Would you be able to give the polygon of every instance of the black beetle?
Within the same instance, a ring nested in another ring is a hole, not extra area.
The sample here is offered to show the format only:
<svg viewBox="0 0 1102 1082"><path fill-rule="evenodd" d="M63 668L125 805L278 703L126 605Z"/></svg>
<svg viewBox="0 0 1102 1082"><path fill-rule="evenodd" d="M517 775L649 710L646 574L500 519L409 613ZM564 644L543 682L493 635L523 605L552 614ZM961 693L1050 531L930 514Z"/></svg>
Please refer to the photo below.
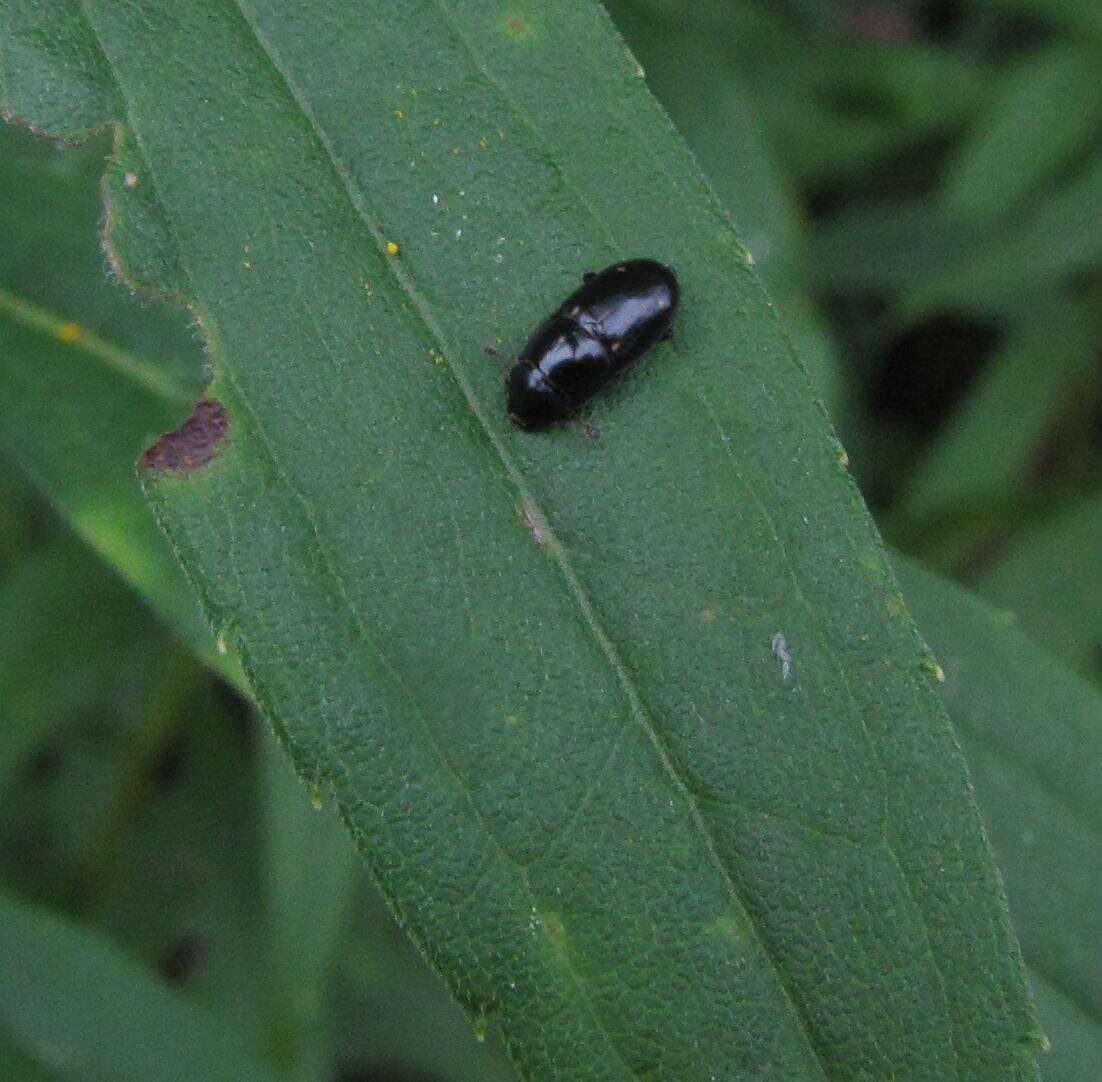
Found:
<svg viewBox="0 0 1102 1082"><path fill-rule="evenodd" d="M654 260L636 259L617 263L598 273L585 275L584 284L538 326L524 346L506 382L509 418L521 428L543 428L564 418L642 356L656 342L669 337L679 298L678 280L672 269Z"/></svg>

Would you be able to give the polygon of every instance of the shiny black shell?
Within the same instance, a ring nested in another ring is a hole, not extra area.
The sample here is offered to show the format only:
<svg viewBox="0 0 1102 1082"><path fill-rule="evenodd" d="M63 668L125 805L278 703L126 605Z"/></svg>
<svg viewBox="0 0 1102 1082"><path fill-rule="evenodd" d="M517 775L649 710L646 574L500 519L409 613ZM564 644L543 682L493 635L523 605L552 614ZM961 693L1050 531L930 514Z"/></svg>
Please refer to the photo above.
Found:
<svg viewBox="0 0 1102 1082"><path fill-rule="evenodd" d="M522 428L540 428L560 421L638 359L655 343L669 336L679 300L678 281L672 269L654 260L636 259L617 263L596 274L587 275L583 285L538 326L526 343L506 381L509 418Z"/></svg>

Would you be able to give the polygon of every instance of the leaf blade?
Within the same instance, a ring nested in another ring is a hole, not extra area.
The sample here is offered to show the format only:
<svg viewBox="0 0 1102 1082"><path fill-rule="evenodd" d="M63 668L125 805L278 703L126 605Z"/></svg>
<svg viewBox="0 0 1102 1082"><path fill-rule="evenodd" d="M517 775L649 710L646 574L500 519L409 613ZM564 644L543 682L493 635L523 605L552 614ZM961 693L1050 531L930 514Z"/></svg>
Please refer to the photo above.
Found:
<svg viewBox="0 0 1102 1082"><path fill-rule="evenodd" d="M1102 1071L1102 986L1098 963L1102 955L1102 930L1098 901L1102 895L1101 820L1095 800L1102 774L1102 696L1094 686L1066 668L1058 657L1036 645L1008 614L900 556L896 569L913 610L945 665L946 680L941 691L967 752L977 794L1003 874L1037 998L1043 1033L1052 1039L1052 1051L1041 1060L1045 1079L1077 1079Z"/></svg>
<svg viewBox="0 0 1102 1082"><path fill-rule="evenodd" d="M246 1082L270 1082L274 1075L244 1052L230 1027L221 1027L215 1018L167 990L100 937L27 904L0 895L0 952L6 977L0 995L0 1017L8 1031L18 1035L23 1046L36 1050L45 1062L83 1079L147 1079L151 1082L176 1082L195 1077Z"/></svg>
<svg viewBox="0 0 1102 1082"><path fill-rule="evenodd" d="M486 1010L507 986L515 962L490 967L490 980L462 954L494 940L479 915L439 914L423 898L466 900L484 868L511 908L493 915L537 987L575 1011L551 1038L514 1007L498 1006L523 1063L540 1070L547 1049L590 1046L586 1070L751 1071L770 1061L787 1063L793 1077L816 1072L782 992L780 970L815 1014L819 1058L848 1056L832 1039L852 1020L832 1016L834 993L817 986L824 957L805 973L784 904L805 917L820 898L800 897L804 866L823 867L807 837L780 825L787 818L823 820L847 845L848 813L873 841L868 859L883 878L869 892L881 906L873 923L896 934L907 964L895 968L892 995L904 997L912 980L928 991L918 1037L888 1053L929 1067L951 1059L948 1013L910 880L927 909L949 908L940 872L913 851L906 875L875 841L885 780L870 745L891 755L893 776L906 779L913 758L950 796L937 827L988 866L943 722L918 686L918 648L908 624L880 609L893 590L875 541L838 469L837 449L763 304L751 277L726 263L735 243L682 150L641 95L629 96L610 62L614 41L587 4L572 6L577 41L601 43L598 118L613 96L624 92L628 107L609 110L616 137L575 166L553 136L559 114L545 109L544 128L518 120L519 164L528 179L549 175L564 206L528 235L509 271L472 277L473 292L447 286L468 261L432 244L425 215L413 243L402 237L410 274L439 319L462 328L444 355L456 366L495 325L491 301L501 297L508 325L525 324L559 293L563 282L545 273L546 263L581 264L586 251L606 257L628 237L664 253L682 253L690 295L716 297L725 320L697 304L696 347L675 355L707 393L639 375L601 405L615 420L626 395L649 396L653 428L617 426L593 458L565 446L561 434L538 444L504 431L481 405L472 423L469 404L495 401L499 375L463 365L468 388L407 372L432 344L423 313L411 322L403 308L409 294L385 277L392 266L378 251L389 218L371 229L350 208L319 148L317 122L305 123L224 6L140 25L126 6L92 7L94 22L126 91L131 120L164 196L221 369L213 391L229 412L232 435L200 477L162 477L150 483L201 578L214 620L235 624L255 671L264 673L259 692L291 732L301 770L335 773L347 814L371 840L376 869L405 906L421 901L417 924L467 1003ZM676 955L653 950L638 960L645 981L628 996L614 979L622 944L603 941L637 921L654 922L646 896L609 894L610 886L587 863L584 885L564 874L564 857L543 864L540 897L569 890L569 920L544 915L536 948L517 942L532 896L508 862L540 855L548 824L571 832L574 851L591 862L602 838L620 838L615 883L630 883L676 854L678 865L661 881L659 925L683 940ZM622 664L645 676L680 774L694 778L692 800L675 785L577 597L563 597L562 567L550 567L526 535L495 437L515 460L568 553L607 639L633 651ZM469 40L495 44L483 61L459 66L481 86L504 79L512 93L532 69L553 74L527 92L526 116L553 83L555 40L533 15L518 27L497 25L487 4L445 10L467 22ZM665 695L661 672L686 672L701 684L700 649L710 671L739 674L720 689L770 724L746 727L739 750L685 724ZM961 970L953 973L951 1000L968 1061L991 1057L1029 1075L1014 1035L1028 1012L1018 995L1014 1017L992 1022L983 994ZM732 902L697 817L707 805L707 788L723 792L726 861L742 858L739 891L754 901L758 929L773 921L771 943L790 953L771 966L754 940L758 935ZM779 686L768 642L782 623L817 701L840 707L841 718L825 734ZM673 521L688 522L719 569L688 560L685 594L672 585L644 613L629 604L636 579L661 584L694 547L658 526L654 492L660 492ZM549 685L567 701L584 702L603 728L533 700L536 744L503 746L513 689ZM684 1059L715 1013L731 1019L732 987L715 971L716 957L747 959L749 1038L733 1046L728 1033ZM997 981L1012 989L1017 979L992 878L976 897L953 897L951 909L970 904L984 942L992 930L1000 943ZM675 224L643 221L603 183L614 165L635 162L641 205L689 206ZM892 658L885 670L861 673L849 616L821 612L841 600L869 616ZM825 752L840 772L848 751L875 782L872 795L846 791L844 809L830 809L828 778L807 769ZM408 871L409 854L418 854L442 821L484 861L469 869L434 853L438 866ZM885 729L884 681L908 709L934 716L928 748ZM250 203L230 192L229 207L188 176L189 158L220 163L215 176L247 169ZM748 401L727 402L726 316L736 311L754 327L738 357ZM329 489L325 505L309 504L308 495L333 474L333 451L353 478L366 427L372 476L352 494ZM328 434L323 448L279 400L297 404L338 385L350 400L325 395ZM403 11L393 10L375 35L352 35L374 63L400 53ZM380 374L373 390L402 404L398 421L366 394L354 367L381 358L407 375ZM480 252L489 263L493 224L509 220L515 239L540 204L488 208ZM689 1013L667 1049L648 1030L639 1002ZM325 686L305 705L286 671L287 648ZM884 1053L868 1038L885 1022L874 1002L863 1002L862 1046L856 1057L871 1063ZM763 779L732 751L778 750L785 769ZM238 69L195 54L195 43L218 29ZM669 612L690 644L663 655L654 636ZM430 564L409 558L403 538L415 531L447 557ZM362 548L384 553L401 590L360 565ZM431 811L409 803L409 780L424 777L421 795L436 794L441 814L410 822ZM382 281L377 310L365 304L359 270L364 264ZM696 424L689 462L667 463L655 451L679 445ZM210 103L194 99L195 73L219 90L217 129ZM746 562L753 579L744 594L728 596L724 583ZM825 551L837 556L844 572L827 581L814 573ZM654 835L625 849L624 824L636 818ZM367 671L388 702L364 703L357 689ZM419 186L393 184L394 208L401 215L403 199L428 198ZM429 711L418 686L427 680L438 693L450 688L459 701L432 702ZM682 489L686 464L710 500L691 502ZM338 574L317 551L318 536L337 539ZM319 317L302 285L324 282L325 318ZM723 445L731 437L753 471L752 487ZM579 235L569 214L600 218L616 226L604 234L592 223ZM670 907L680 881L694 883L686 914ZM667 993L679 974L692 974L692 1000ZM795 879L776 880L765 853L777 853ZM800 572L777 572L769 553L776 545ZM426 747L395 748L412 723ZM553 627L556 657L543 658L541 628ZM364 752L385 745L387 779ZM521 801L512 787L520 769L535 798ZM347 717L371 717L370 733L349 733ZM542 52L511 52L501 41L534 41ZM836 911L824 945L845 944ZM485 855L485 824L507 842ZM893 814L911 821L910 796L897 796ZM717 590L723 622L701 617ZM805 544L815 529L832 540L813 554ZM730 799L740 785L752 794L748 812ZM471 587L472 581L494 583L492 605ZM267 599L261 611L240 610L241 596ZM279 629L279 643L255 634L263 621ZM420 436L443 425L448 438L434 446ZM805 775L821 787L793 792L790 781ZM481 646L502 644L488 673ZM221 583L213 567L241 574L243 582ZM701 944L702 929L739 942ZM570 981L594 988L597 1012ZM371 633L348 599L372 611ZM398 176L396 152L375 157ZM573 487L589 484L587 500L571 504ZM402 506L402 484L417 491L416 504ZM723 515L696 521L713 500ZM265 125L241 101L260 101ZM165 96L152 92L154 61ZM409 614L436 612L438 627ZM475 537L486 552L471 552L463 537ZM475 675L478 691L456 694Z"/></svg>

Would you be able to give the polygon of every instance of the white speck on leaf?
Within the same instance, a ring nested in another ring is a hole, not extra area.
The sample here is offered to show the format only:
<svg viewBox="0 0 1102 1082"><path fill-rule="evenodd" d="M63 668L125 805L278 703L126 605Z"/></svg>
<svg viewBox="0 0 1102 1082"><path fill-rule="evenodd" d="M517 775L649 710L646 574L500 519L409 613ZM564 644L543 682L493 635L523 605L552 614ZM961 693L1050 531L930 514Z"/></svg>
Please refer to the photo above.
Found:
<svg viewBox="0 0 1102 1082"><path fill-rule="evenodd" d="M786 638L782 632L778 631L772 638L771 647L774 655L781 663L781 677L783 682L790 683L793 675L793 656L788 646Z"/></svg>
<svg viewBox="0 0 1102 1082"><path fill-rule="evenodd" d="M521 508L521 517L524 524L537 544L542 547L547 545L546 524L540 511L533 504L527 504Z"/></svg>

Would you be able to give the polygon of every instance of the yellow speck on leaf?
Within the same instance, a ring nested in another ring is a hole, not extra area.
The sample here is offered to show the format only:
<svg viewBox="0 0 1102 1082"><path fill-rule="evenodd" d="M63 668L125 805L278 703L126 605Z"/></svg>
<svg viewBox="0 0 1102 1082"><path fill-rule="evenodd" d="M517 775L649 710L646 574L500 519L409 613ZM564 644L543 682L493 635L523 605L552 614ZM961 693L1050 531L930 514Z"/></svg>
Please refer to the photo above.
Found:
<svg viewBox="0 0 1102 1082"><path fill-rule="evenodd" d="M479 139L479 144L482 149L487 149L489 145L489 141L487 137L484 136Z"/></svg>
<svg viewBox="0 0 1102 1082"><path fill-rule="evenodd" d="M245 269L251 269L253 265L250 260L242 260L242 267Z"/></svg>
<svg viewBox="0 0 1102 1082"><path fill-rule="evenodd" d="M71 343L77 341L83 333L80 324L73 322L67 322L58 327L56 332L56 336L61 342Z"/></svg>
<svg viewBox="0 0 1102 1082"><path fill-rule="evenodd" d="M921 667L924 672L935 680L940 683L946 683L946 676L944 670L936 660L931 656L927 656L921 663Z"/></svg>
<svg viewBox="0 0 1102 1082"><path fill-rule="evenodd" d="M391 241L386 244L386 251L388 255L395 256L399 254L401 249L397 243Z"/></svg>
<svg viewBox="0 0 1102 1082"><path fill-rule="evenodd" d="M397 119L404 119L405 115L404 111L400 108L396 109L394 114Z"/></svg>

